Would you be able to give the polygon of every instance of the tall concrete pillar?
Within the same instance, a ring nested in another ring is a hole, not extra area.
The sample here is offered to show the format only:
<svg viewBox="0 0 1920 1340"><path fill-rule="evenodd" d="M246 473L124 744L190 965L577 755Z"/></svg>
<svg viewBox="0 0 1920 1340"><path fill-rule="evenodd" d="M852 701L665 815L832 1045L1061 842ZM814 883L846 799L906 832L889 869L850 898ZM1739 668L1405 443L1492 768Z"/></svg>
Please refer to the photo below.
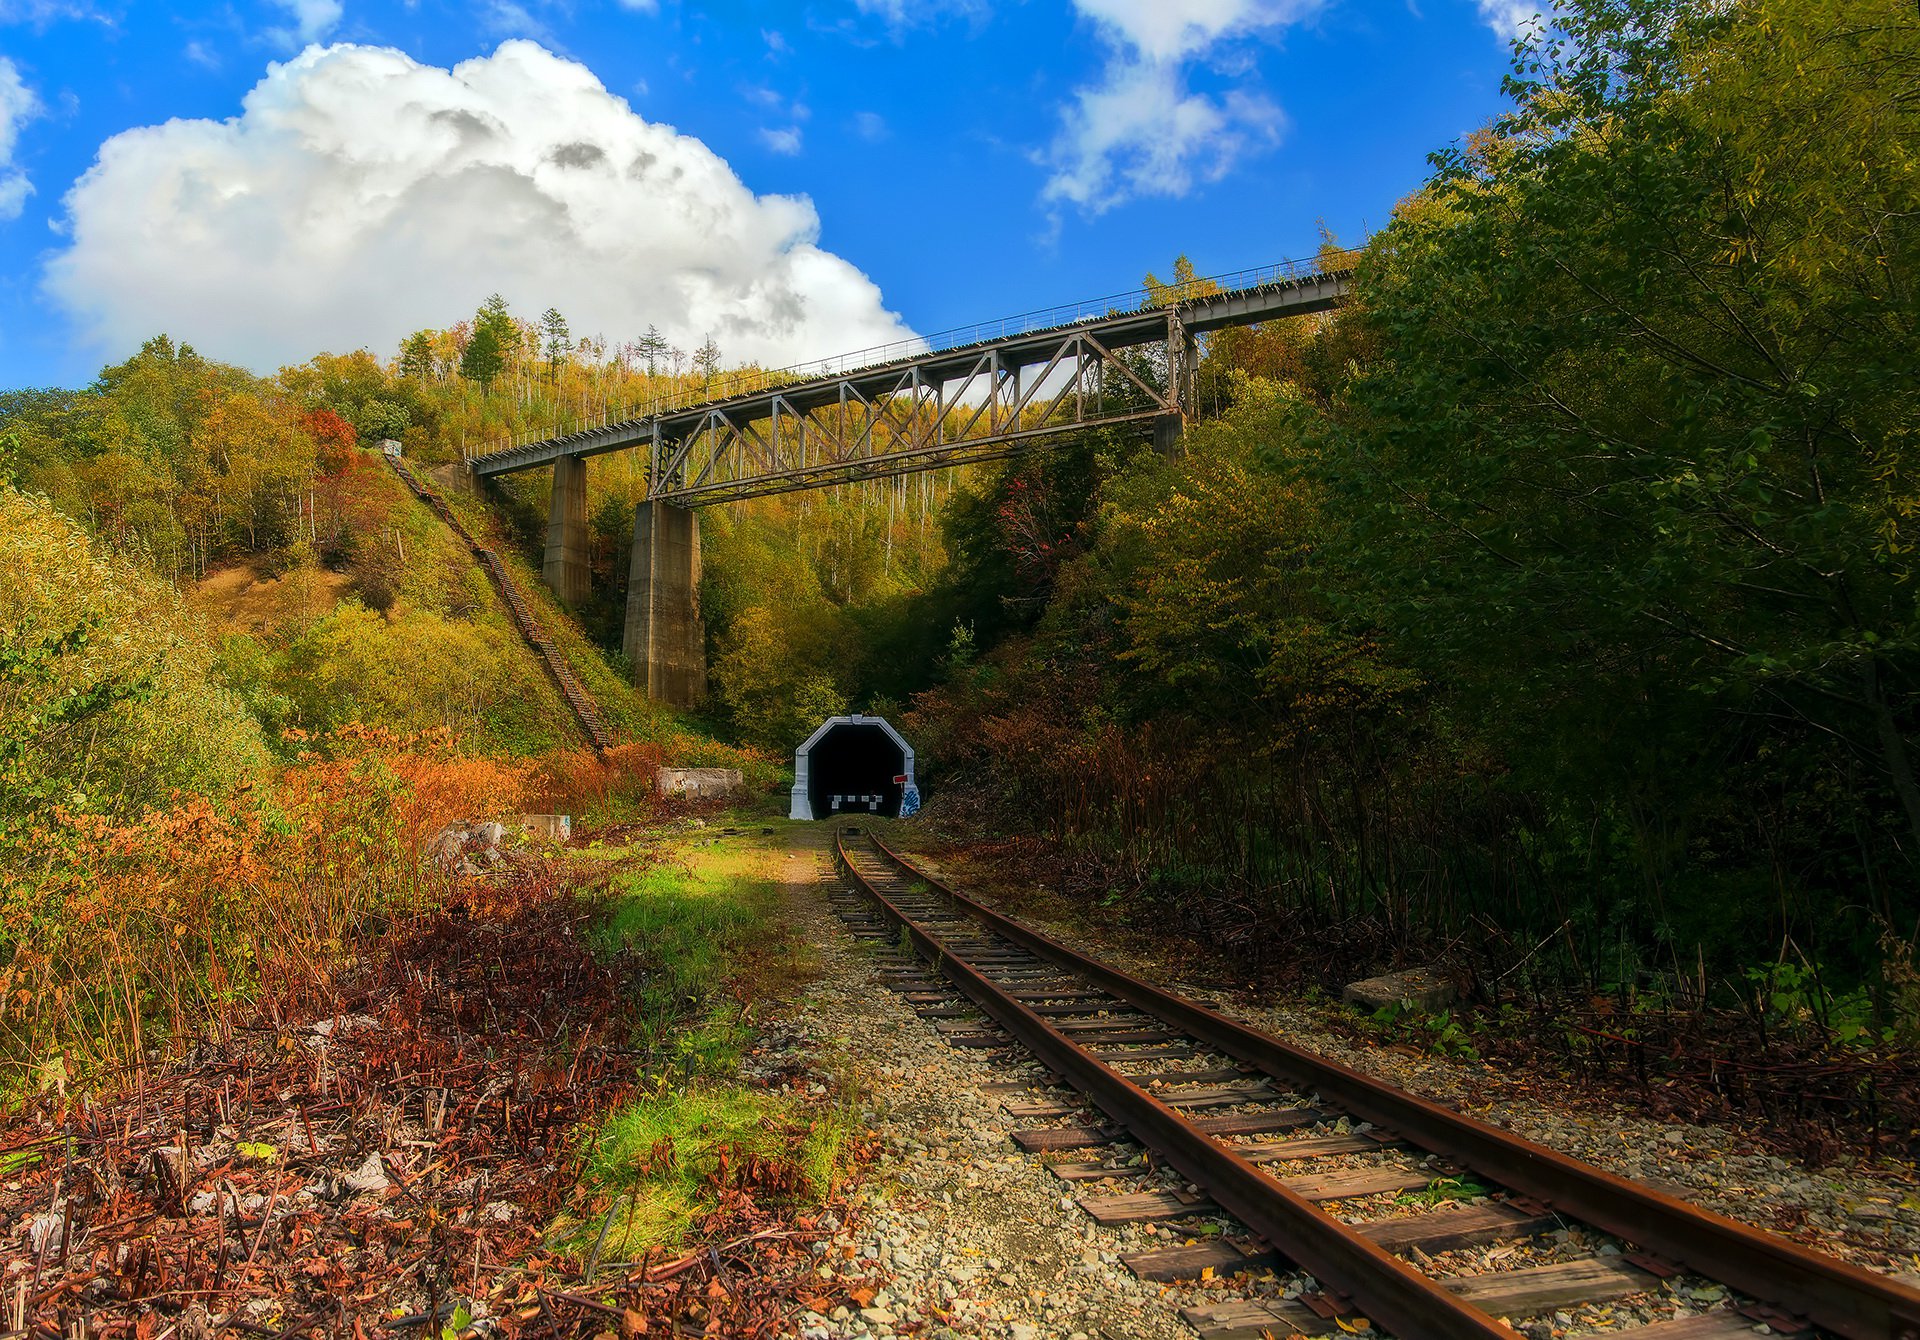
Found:
<svg viewBox="0 0 1920 1340"><path fill-rule="evenodd" d="M564 455L554 461L552 497L542 570L543 579L565 607L578 608L590 595L589 546L585 459Z"/></svg>
<svg viewBox="0 0 1920 1340"><path fill-rule="evenodd" d="M1184 441L1185 423L1184 417L1176 412L1156 416L1153 421L1153 440L1155 452L1169 458L1179 455Z"/></svg>
<svg viewBox="0 0 1920 1340"><path fill-rule="evenodd" d="M1197 391L1198 351L1194 335L1186 329L1176 313L1170 312L1167 345L1167 384L1174 410L1154 420L1154 443L1156 451L1165 456L1177 455L1182 447L1186 424L1197 416Z"/></svg>
<svg viewBox="0 0 1920 1340"><path fill-rule="evenodd" d="M635 686L645 688L650 698L681 708L695 707L706 695L704 630L698 599L701 563L697 512L662 502L643 502L637 505L623 646L632 666Z"/></svg>

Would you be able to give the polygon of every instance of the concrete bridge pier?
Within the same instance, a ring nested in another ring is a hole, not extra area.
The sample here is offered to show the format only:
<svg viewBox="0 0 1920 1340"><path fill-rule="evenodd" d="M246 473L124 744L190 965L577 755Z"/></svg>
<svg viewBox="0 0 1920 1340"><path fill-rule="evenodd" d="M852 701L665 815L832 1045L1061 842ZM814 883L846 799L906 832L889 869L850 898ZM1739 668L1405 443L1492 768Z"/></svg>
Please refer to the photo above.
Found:
<svg viewBox="0 0 1920 1340"><path fill-rule="evenodd" d="M567 608L579 608L590 595L589 545L586 478L586 463L583 457L562 455L553 461L553 485L542 572L543 580Z"/></svg>
<svg viewBox="0 0 1920 1340"><path fill-rule="evenodd" d="M1169 312L1166 349L1167 385L1173 410L1154 419L1154 444L1156 452L1170 457L1178 454L1182 447L1187 423L1194 416L1197 406L1198 349L1194 333L1185 327L1176 312Z"/></svg>
<svg viewBox="0 0 1920 1340"><path fill-rule="evenodd" d="M682 708L694 707L706 696L705 634L697 597L701 570L698 515L694 510L652 500L637 504L623 646L631 664L636 687L644 687L651 699Z"/></svg>
<svg viewBox="0 0 1920 1340"><path fill-rule="evenodd" d="M1180 454L1184 440L1185 428L1185 418L1178 412L1158 415L1153 421L1153 437L1154 449L1159 455L1171 458Z"/></svg>

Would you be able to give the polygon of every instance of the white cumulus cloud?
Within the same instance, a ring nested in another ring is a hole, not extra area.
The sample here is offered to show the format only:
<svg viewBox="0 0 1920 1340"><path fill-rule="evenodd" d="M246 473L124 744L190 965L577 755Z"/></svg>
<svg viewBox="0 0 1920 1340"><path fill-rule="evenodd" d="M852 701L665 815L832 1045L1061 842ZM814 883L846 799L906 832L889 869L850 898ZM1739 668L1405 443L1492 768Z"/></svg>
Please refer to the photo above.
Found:
<svg viewBox="0 0 1920 1340"><path fill-rule="evenodd" d="M1513 38L1542 18L1551 8L1550 0L1476 0L1480 16L1497 33L1506 38Z"/></svg>
<svg viewBox="0 0 1920 1340"><path fill-rule="evenodd" d="M1051 173L1042 193L1049 205L1071 205L1093 214L1140 195L1182 196L1197 183L1219 179L1251 147L1276 141L1285 128L1284 116L1270 101L1250 90L1234 90L1217 97L1194 91L1189 78L1194 64L1215 57L1230 40L1268 33L1305 19L1321 7L1323 0L1072 0L1077 10L1094 24L1108 52L1104 68L1096 83L1078 90L1062 112L1060 129L1042 157Z"/></svg>
<svg viewBox="0 0 1920 1340"><path fill-rule="evenodd" d="M797 126L788 126L782 128L762 127L757 133L762 144L771 152L785 156L796 156L801 153L803 146L802 130Z"/></svg>
<svg viewBox="0 0 1920 1340"><path fill-rule="evenodd" d="M268 71L229 121L176 120L115 135L66 198L70 247L49 261L44 284L90 342L116 355L165 330L215 356L265 370L324 349L393 348L408 331L465 317L493 290L525 316L558 306L576 330L626 339L652 324L687 349L713 335L726 358L786 363L911 336L866 275L818 246L818 215L806 197L756 195L701 141L642 118L584 67L518 39L449 70L420 64L396 50L349 45L310 49Z"/></svg>
<svg viewBox="0 0 1920 1340"><path fill-rule="evenodd" d="M290 46L302 46L323 39L337 26L343 15L343 0L274 0L278 6L287 11L293 22L293 28L275 30L275 36Z"/></svg>
<svg viewBox="0 0 1920 1340"><path fill-rule="evenodd" d="M21 126L38 114L41 105L33 90L27 86L16 65L6 57L0 55L0 222L18 218L33 188L25 173L11 165Z"/></svg>

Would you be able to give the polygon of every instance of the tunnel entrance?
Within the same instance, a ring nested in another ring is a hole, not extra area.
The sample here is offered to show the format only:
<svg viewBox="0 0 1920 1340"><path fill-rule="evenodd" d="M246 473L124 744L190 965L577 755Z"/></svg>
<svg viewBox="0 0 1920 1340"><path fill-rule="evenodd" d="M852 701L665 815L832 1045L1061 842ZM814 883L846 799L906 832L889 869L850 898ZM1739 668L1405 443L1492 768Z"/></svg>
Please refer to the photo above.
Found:
<svg viewBox="0 0 1920 1340"><path fill-rule="evenodd" d="M794 819L826 819L849 813L903 818L917 811L920 799L914 783L914 753L904 740L884 718L857 715L830 717L796 752L790 817Z"/></svg>

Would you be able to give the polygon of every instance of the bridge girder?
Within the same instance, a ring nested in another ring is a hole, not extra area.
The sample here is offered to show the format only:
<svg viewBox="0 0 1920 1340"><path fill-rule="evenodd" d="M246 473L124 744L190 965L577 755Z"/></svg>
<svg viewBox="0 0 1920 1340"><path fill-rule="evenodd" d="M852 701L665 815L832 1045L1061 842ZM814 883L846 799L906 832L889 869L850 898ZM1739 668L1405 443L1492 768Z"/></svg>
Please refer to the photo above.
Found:
<svg viewBox="0 0 1920 1340"><path fill-rule="evenodd" d="M873 366L779 385L475 457L469 464L484 478L607 452L640 449L648 452L649 499L691 507L941 468L1019 454L1063 433L1098 428L1175 423L1193 411L1194 336L1215 329L1328 310L1345 295L1351 277L1348 270L1313 270L1260 286L1202 295L1176 304L1123 312L920 354ZM1165 385L1154 386L1118 355L1124 350L1165 344Z"/></svg>

